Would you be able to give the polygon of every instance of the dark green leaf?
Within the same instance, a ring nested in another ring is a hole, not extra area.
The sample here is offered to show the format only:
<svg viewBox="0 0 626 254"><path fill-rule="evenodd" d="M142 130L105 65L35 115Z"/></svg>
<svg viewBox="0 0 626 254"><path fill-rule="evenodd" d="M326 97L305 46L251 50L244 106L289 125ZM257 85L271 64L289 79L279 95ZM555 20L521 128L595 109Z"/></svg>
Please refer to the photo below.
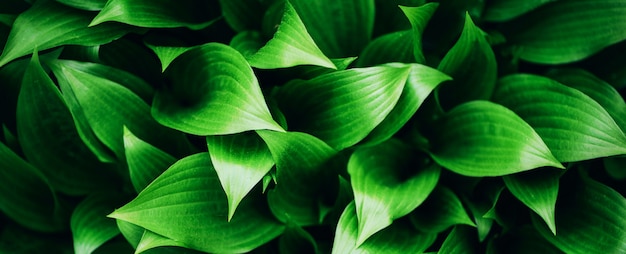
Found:
<svg viewBox="0 0 626 254"><path fill-rule="evenodd" d="M285 231L279 239L279 247L280 253L320 253L318 249L317 244L314 238L306 231L300 227L295 226L291 226Z"/></svg>
<svg viewBox="0 0 626 254"><path fill-rule="evenodd" d="M64 235L43 233L29 230L14 223L6 223L0 231L0 253L22 254L43 253L51 253L51 252L63 254L70 254L74 253L72 246L72 242L71 237L67 237Z"/></svg>
<svg viewBox="0 0 626 254"><path fill-rule="evenodd" d="M473 229L467 226L459 225L454 228L448 235L442 244L438 252L436 253L443 254L468 254L477 253L477 248L476 244L478 239L475 237L476 235Z"/></svg>
<svg viewBox="0 0 626 254"><path fill-rule="evenodd" d="M185 248L189 248L185 244L169 238L160 235L149 230L145 230L137 247L135 253L146 253L147 251L158 247L173 246Z"/></svg>
<svg viewBox="0 0 626 254"><path fill-rule="evenodd" d="M522 15L535 9L547 3L552 2L557 0L492 0L487 3L482 18L487 21L500 22L507 21Z"/></svg>
<svg viewBox="0 0 626 254"><path fill-rule="evenodd" d="M121 204L119 193L98 193L89 196L82 201L74 210L72 214L70 224L73 236L74 248L75 253L80 254L89 254L108 241L121 233L116 225L115 220L106 217L106 215L112 212L114 208ZM117 195L109 195L111 194L119 194Z"/></svg>
<svg viewBox="0 0 626 254"><path fill-rule="evenodd" d="M176 161L176 158L146 142L140 139L124 126L124 132L123 136L125 156L128 167L131 182L136 192L139 193L163 172Z"/></svg>
<svg viewBox="0 0 626 254"><path fill-rule="evenodd" d="M412 63L416 62L416 61L413 55L413 32L410 30L404 30L383 35L375 39L368 44L360 55L356 65L359 67L368 67L391 62Z"/></svg>
<svg viewBox="0 0 626 254"><path fill-rule="evenodd" d="M410 216L411 221L416 228L422 232L437 233L442 232L451 226L459 224L464 224L470 226L477 226L470 218L468 214L460 200L452 190L442 185L438 185L428 197L423 204L413 211Z"/></svg>
<svg viewBox="0 0 626 254"><path fill-rule="evenodd" d="M83 10L92 11L98 11L102 9L105 5L107 2L107 0L55 0L58 2L71 7Z"/></svg>
<svg viewBox="0 0 626 254"><path fill-rule="evenodd" d="M242 31L233 37L229 44L233 48L240 52L246 59L250 59L264 44L264 42L260 32L256 31Z"/></svg>
<svg viewBox="0 0 626 254"><path fill-rule="evenodd" d="M263 6L260 0L220 0L219 3L224 17L226 21L235 31L240 32L247 30L260 30L264 12Z"/></svg>
<svg viewBox="0 0 626 254"><path fill-rule="evenodd" d="M495 242L487 252L489 254L507 253L516 254L541 253L548 253L559 254L564 253L541 236L537 230L530 225L525 225L505 233L493 241Z"/></svg>
<svg viewBox="0 0 626 254"><path fill-rule="evenodd" d="M410 7L400 6L400 7L411 24L413 37L413 53L416 63L424 63L426 62L422 48L422 36L427 24L432 16L439 5L439 3L429 3L418 7Z"/></svg>

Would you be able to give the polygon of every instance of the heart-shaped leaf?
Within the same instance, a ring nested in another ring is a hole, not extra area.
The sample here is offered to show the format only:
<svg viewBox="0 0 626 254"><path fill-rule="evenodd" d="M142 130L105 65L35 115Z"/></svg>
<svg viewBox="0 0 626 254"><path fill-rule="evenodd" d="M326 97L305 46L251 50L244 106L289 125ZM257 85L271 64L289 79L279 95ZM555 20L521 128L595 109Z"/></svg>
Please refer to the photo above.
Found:
<svg viewBox="0 0 626 254"><path fill-rule="evenodd" d="M157 92L153 105L152 114L158 122L166 126L188 133L199 135L221 135L238 133L251 130L265 129L282 131L281 127L273 120L262 94L258 81L251 68L241 54L231 47L217 43L209 43L185 52L172 63L166 73L172 78L173 83L169 88Z"/></svg>
<svg viewBox="0 0 626 254"><path fill-rule="evenodd" d="M91 253L106 242L120 234L120 232L116 225L115 220L106 217L115 207L121 204L120 199L120 195L108 195L112 193L98 193L89 196L82 201L77 205L72 214L70 224L72 232L75 253L80 254L87 254Z"/></svg>
<svg viewBox="0 0 626 254"><path fill-rule="evenodd" d="M487 21L500 22L507 21L522 15L535 9L547 3L552 2L557 0L493 0L488 3L485 8L482 18Z"/></svg>
<svg viewBox="0 0 626 254"><path fill-rule="evenodd" d="M180 159L147 187L132 201L113 212L108 216L118 219L127 221L174 240L194 249L207 252L247 252L271 240L282 233L284 227L268 214L268 212L257 197L250 197L242 202L238 208L238 214L228 223L228 203L208 153L200 153Z"/></svg>
<svg viewBox="0 0 626 254"><path fill-rule="evenodd" d="M400 8L408 19L410 23L412 28L413 43L413 53L416 63L424 63L426 62L422 48L422 36L425 29L432 16L435 12L439 5L439 3L433 2L435 3L430 3L417 7L400 6Z"/></svg>
<svg viewBox="0 0 626 254"><path fill-rule="evenodd" d="M139 193L163 172L176 161L176 158L146 142L140 139L124 126L124 133L123 137L125 156L128 167L131 182L136 192Z"/></svg>
<svg viewBox="0 0 626 254"><path fill-rule="evenodd" d="M554 157L546 145L532 127L510 110L500 105L485 101L473 101L457 106L440 119L436 127L437 132L430 141L430 153L435 161L444 167L462 175L473 176L500 176L525 171L544 166L563 167Z"/></svg>
<svg viewBox="0 0 626 254"><path fill-rule="evenodd" d="M363 147L356 150L352 155L348 163L348 169L354 193L358 222L358 230L357 245L360 245L373 234L391 225L394 220L407 215L426 200L437 184L441 170L437 164L426 165L415 156L416 151L412 151L410 147L397 140L393 139L372 147Z"/></svg>
<svg viewBox="0 0 626 254"><path fill-rule="evenodd" d="M475 223L471 220L468 214L460 200L454 192L447 187L439 184L428 197L423 204L416 208L410 215L411 221L416 228L423 232L438 233L442 232L451 226L462 224L476 227Z"/></svg>
<svg viewBox="0 0 626 254"><path fill-rule="evenodd" d="M517 74L502 78L499 82L499 86L494 95L494 100L511 109L529 124L541 137L557 159L562 162L578 161L621 154L626 153L626 137L610 115L602 106L585 94L575 89L571 88L545 77L527 74Z"/></svg>

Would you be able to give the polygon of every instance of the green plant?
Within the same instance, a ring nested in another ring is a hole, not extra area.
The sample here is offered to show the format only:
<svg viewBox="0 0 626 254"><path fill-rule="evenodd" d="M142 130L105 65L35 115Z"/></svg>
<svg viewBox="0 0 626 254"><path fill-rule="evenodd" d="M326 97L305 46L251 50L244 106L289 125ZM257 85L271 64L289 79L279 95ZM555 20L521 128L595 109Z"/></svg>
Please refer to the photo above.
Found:
<svg viewBox="0 0 626 254"><path fill-rule="evenodd" d="M619 0L444 0L440 1L410 0L145 0L3 0L0 4L0 113L0 212L0 253L243 253L626 253L626 171L626 105L620 92L625 86L626 2Z"/></svg>

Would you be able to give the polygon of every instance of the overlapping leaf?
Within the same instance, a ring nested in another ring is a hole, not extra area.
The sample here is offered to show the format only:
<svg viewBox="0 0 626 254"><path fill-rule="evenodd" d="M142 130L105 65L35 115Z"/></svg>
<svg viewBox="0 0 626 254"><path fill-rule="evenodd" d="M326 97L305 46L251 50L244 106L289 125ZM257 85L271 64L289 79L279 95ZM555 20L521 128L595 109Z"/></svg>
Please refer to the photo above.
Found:
<svg viewBox="0 0 626 254"><path fill-rule="evenodd" d="M145 230L142 236L140 241L135 250L136 254L147 252L152 249L160 247L179 247L187 249L189 248L185 244L168 238L160 235L148 230ZM160 251L159 253L163 252L168 253L168 251Z"/></svg>
<svg viewBox="0 0 626 254"><path fill-rule="evenodd" d="M63 4L69 6L79 9L83 10L92 11L98 11L102 9L105 5L107 2L107 0L55 0L55 1Z"/></svg>
<svg viewBox="0 0 626 254"><path fill-rule="evenodd" d="M264 44L264 42L260 32L256 31L243 31L240 32L232 38L229 44L230 46L240 52L246 59L250 59Z"/></svg>
<svg viewBox="0 0 626 254"><path fill-rule="evenodd" d="M494 0L496 1L491 1L487 4L483 14L482 18L488 21L503 22L515 18L533 10L543 5L557 0Z"/></svg>
<svg viewBox="0 0 626 254"><path fill-rule="evenodd" d="M399 6L411 24L413 37L413 53L416 63L425 63L425 59L424 54L422 48L422 36L427 24L437 8L438 8L439 3L430 3L417 7L411 7Z"/></svg>
<svg viewBox="0 0 626 254"><path fill-rule="evenodd" d="M499 82L499 86L494 96L494 100L511 109L529 124L541 137L557 159L562 162L578 161L626 153L626 137L610 115L600 104L576 89L570 88L555 81L544 77L526 74L518 74L502 78Z"/></svg>
<svg viewBox="0 0 626 254"><path fill-rule="evenodd" d="M437 253L442 254L468 254L479 253L475 250L477 249L476 243L478 242L475 236L476 235L471 228L467 226L459 225L454 228L448 235L442 244L440 248Z"/></svg>
<svg viewBox="0 0 626 254"><path fill-rule="evenodd" d="M123 139L125 156L128 167L131 182L136 192L139 193L164 171L176 161L174 157L154 146L136 137L131 131L124 127Z"/></svg>
<svg viewBox="0 0 626 254"><path fill-rule="evenodd" d="M152 109L152 114L158 122L166 126L188 133L199 135L217 135L232 134L251 130L266 129L282 131L281 127L273 120L262 94L258 81L251 68L241 54L231 47L217 43L209 43L188 51L183 54L172 63L166 73L172 78L173 82L169 88L157 92Z"/></svg>
<svg viewBox="0 0 626 254"><path fill-rule="evenodd" d="M120 234L120 232L114 220L106 217L120 203L121 195L111 195L111 193L98 193L89 196L82 201L73 211L70 223L73 237L74 249L75 253L80 254L87 254L91 253L106 242Z"/></svg>
<svg viewBox="0 0 626 254"><path fill-rule="evenodd" d="M393 139L373 147L364 147L356 150L348 162L348 168L354 193L358 222L357 246L361 244L375 233L391 225L394 220L406 215L420 205L430 194L437 184L441 170L437 164L426 165L421 161L416 161L415 151L398 140Z"/></svg>
<svg viewBox="0 0 626 254"><path fill-rule="evenodd" d="M533 169L544 166L563 167L554 157L551 152L534 129L513 112L500 105L485 101L473 101L458 106L446 114L437 125L437 133L430 141L430 152L434 160L442 166L460 174L470 176L499 176Z"/></svg>
<svg viewBox="0 0 626 254"><path fill-rule="evenodd" d="M414 210L410 216L411 221L418 230L425 232L439 233L451 226L462 224L470 226L477 226L470 218L468 214L460 200L452 190L442 185L438 185L428 197L421 206Z"/></svg>
<svg viewBox="0 0 626 254"><path fill-rule="evenodd" d="M245 199L238 208L238 212L228 223L228 203L220 184L219 179L213 167L208 153L201 153L183 158L174 164L143 191L132 201L109 215L114 218L127 221L145 228L153 232L179 242L191 248L207 252L247 252L269 241L282 233L284 227L273 218L259 201L257 197Z"/></svg>
<svg viewBox="0 0 626 254"><path fill-rule="evenodd" d="M370 42L365 48L361 54L357 62L357 67L365 67L392 62L412 63L417 61L412 55L413 53L413 32L409 30L404 30L383 35Z"/></svg>
<svg viewBox="0 0 626 254"><path fill-rule="evenodd" d="M258 0L219 0L221 11L226 21L235 31L239 32L247 30L259 30L262 20L264 12L262 12L263 8L262 1Z"/></svg>

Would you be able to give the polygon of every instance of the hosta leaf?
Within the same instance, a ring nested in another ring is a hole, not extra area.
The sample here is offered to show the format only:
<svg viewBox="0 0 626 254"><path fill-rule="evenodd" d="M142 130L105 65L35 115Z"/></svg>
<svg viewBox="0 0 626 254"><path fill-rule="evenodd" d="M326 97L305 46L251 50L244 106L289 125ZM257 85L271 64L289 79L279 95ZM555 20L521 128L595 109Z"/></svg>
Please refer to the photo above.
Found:
<svg viewBox="0 0 626 254"><path fill-rule="evenodd" d="M548 78L527 74L517 74L502 78L499 82L499 86L494 95L494 100L511 109L529 124L541 137L557 159L562 162L578 161L626 153L626 136L603 107L588 96L578 90L568 87Z"/></svg>
<svg viewBox="0 0 626 254"><path fill-rule="evenodd" d="M6 45L0 56L0 67L14 59L32 53L35 48L39 50L44 50L63 45L96 45L109 42L118 38L131 31L131 28L118 24L104 24L99 26L87 27L92 17L91 13L82 11L51 1L43 1L36 4L28 10L20 14L13 25Z"/></svg>
<svg viewBox="0 0 626 254"><path fill-rule="evenodd" d="M157 45L149 43L145 43L158 57L161 63L161 69L163 73L171 63L179 56L188 51L192 49L192 47L172 46L167 46Z"/></svg>
<svg viewBox="0 0 626 254"><path fill-rule="evenodd" d="M284 227L268 214L262 204L251 198L244 200L238 208L238 214L228 223L228 206L226 197L220 185L218 177L213 167L208 153L200 153L179 160L140 193L135 199L109 215L114 218L127 221L186 245L191 248L207 252L247 252L269 241L282 233Z"/></svg>
<svg viewBox="0 0 626 254"><path fill-rule="evenodd" d="M99 162L80 138L77 131L71 114L56 86L41 66L37 52L35 52L26 71L18 98L17 115L18 138L26 158L44 174L50 182L51 186L57 191L72 195L82 195L95 190L106 188L111 182L115 182L114 177L111 173L106 171L107 167Z"/></svg>
<svg viewBox="0 0 626 254"><path fill-rule="evenodd" d="M412 63L416 62L415 58L412 56L413 52L413 32L410 30L404 30L383 35L375 39L368 44L360 55L356 65L359 67L368 67L391 62Z"/></svg>
<svg viewBox="0 0 626 254"><path fill-rule="evenodd" d="M156 247L173 246L187 248L189 248L182 243L160 235L148 230L144 230L144 232L139 243L136 248L135 252L137 254L146 252L151 249L158 248Z"/></svg>
<svg viewBox="0 0 626 254"><path fill-rule="evenodd" d="M102 9L105 5L107 2L107 0L57 0L55 1L71 7L83 10L92 11L98 11Z"/></svg>
<svg viewBox="0 0 626 254"><path fill-rule="evenodd" d="M357 56L370 40L373 31L375 11L375 0L348 0L342 1L324 0L318 1L296 0L289 0L302 19L305 26L321 50L328 56L334 58L339 58Z"/></svg>
<svg viewBox="0 0 626 254"><path fill-rule="evenodd" d="M371 237L361 245L357 245L358 225L356 206L352 201L344 210L339 220L336 231L332 251L333 254L352 253L422 253L436 240L436 235L420 233L410 226L410 223L394 223L389 227L377 233Z"/></svg>
<svg viewBox="0 0 626 254"><path fill-rule="evenodd" d="M565 253L594 253L600 251L604 253L626 253L626 217L624 213L626 209L626 199L619 193L607 186L594 180L589 179L588 176L580 176L570 182L565 183L559 193L556 211L556 224L558 232L556 236L535 216L533 216L533 223L541 235Z"/></svg>
<svg viewBox="0 0 626 254"><path fill-rule="evenodd" d="M279 89L276 95L279 105L288 122L290 130L307 132L323 140L335 149L340 150L353 145L365 138L392 111L402 92L403 88L412 69L412 65L388 65L384 66L361 68L357 68L334 72L322 75L307 81L296 80Z"/></svg>
<svg viewBox="0 0 626 254"><path fill-rule="evenodd" d="M391 225L394 220L408 214L425 201L437 184L441 170L437 164L426 165L415 156L416 151L397 140L393 139L372 147L363 147L356 150L350 158L348 165L348 169L355 198L356 209L358 220L358 230L357 245L361 245L366 240L375 233Z"/></svg>
<svg viewBox="0 0 626 254"><path fill-rule="evenodd" d="M424 54L422 48L422 36L427 24L437 8L439 7L439 3L430 3L417 7L400 6L400 8L408 19L411 24L413 37L413 55L417 63L425 63L425 59Z"/></svg>
<svg viewBox="0 0 626 254"><path fill-rule="evenodd" d="M74 210L71 217L70 225L73 237L74 249L75 253L80 254L87 254L91 253L106 242L120 234L114 219L105 217L116 207L121 204L119 194L115 195L109 195L114 193L98 193L89 196L82 201Z"/></svg>
<svg viewBox="0 0 626 254"><path fill-rule="evenodd" d="M507 40L514 48L514 53L521 59L532 62L546 64L562 64L581 60L599 51L608 46L626 39L626 3L620 0L574 0L572 1L558 1L545 5L528 15L517 20L519 26L506 29L508 33Z"/></svg>
<svg viewBox="0 0 626 254"><path fill-rule="evenodd" d="M443 254L468 254L477 253L477 247L478 240L475 236L476 234L473 229L467 226L460 225L455 227L448 235L442 244L438 252L436 253Z"/></svg>
<svg viewBox="0 0 626 254"><path fill-rule="evenodd" d="M131 246L136 249L138 244L140 241L145 229L141 227L123 220L121 220L117 219L116 222L117 226L121 233Z"/></svg>
<svg viewBox="0 0 626 254"><path fill-rule="evenodd" d="M410 216L411 221L418 230L425 232L439 233L445 230L449 227L459 224L464 224L470 226L477 226L470 218L461 201L452 190L439 184L428 197L423 204L413 211Z"/></svg>
<svg viewBox="0 0 626 254"><path fill-rule="evenodd" d="M233 135L208 136L206 139L209 153L221 184L227 196L229 207L228 220L231 219L238 205L241 201L262 179L270 170L274 165L274 161L270 152L263 140L255 132L247 132Z"/></svg>
<svg viewBox="0 0 626 254"><path fill-rule="evenodd" d="M251 130L266 129L282 131L281 127L273 120L265 101L257 79L251 68L241 54L229 46L217 43L209 43L185 52L170 65L166 73L172 78L173 83L170 88L159 91L154 100L152 113L156 120L163 125L188 133L199 135L217 135L232 134Z"/></svg>
<svg viewBox="0 0 626 254"><path fill-rule="evenodd" d="M491 1L487 4L483 14L482 18L487 21L500 22L507 21L522 15L535 9L547 3L552 2L557 0L494 0L496 1Z"/></svg>
<svg viewBox="0 0 626 254"><path fill-rule="evenodd" d="M557 233L554 216L559 186L559 179L563 172L554 169L544 168L512 175L504 176L503 179L509 191L518 199L541 217L549 227L553 234Z"/></svg>
<svg viewBox="0 0 626 254"><path fill-rule="evenodd" d="M436 127L437 133L430 141L430 152L434 160L442 166L462 175L473 176L500 176L533 169L544 166L563 167L554 157L537 133L531 127L512 111L500 105L485 101L473 101L455 107L442 118Z"/></svg>
<svg viewBox="0 0 626 254"><path fill-rule="evenodd" d="M273 213L281 221L303 226L316 224L322 221L323 214L320 209L330 199L337 187L337 181L336 174L328 167L327 163L336 153L333 149L319 139L304 133L290 132L284 133L269 131L257 131L268 147L276 164L276 187L268 193L268 202Z"/></svg>
<svg viewBox="0 0 626 254"><path fill-rule="evenodd" d="M250 65L256 68L267 69L284 68L299 65L316 65L334 69L336 68L330 59L320 50L311 37L302 21L289 1L286 1L283 17L273 38L269 41L253 55L248 58Z"/></svg>
<svg viewBox="0 0 626 254"><path fill-rule="evenodd" d="M222 13L226 21L235 31L239 32L247 30L260 30L264 12L262 2L264 1L256 0L221 0L219 1Z"/></svg>
<svg viewBox="0 0 626 254"><path fill-rule="evenodd" d="M176 161L176 158L146 142L140 139L124 126L124 132L123 136L125 156L128 167L131 182L136 192L139 193L164 171Z"/></svg>
<svg viewBox="0 0 626 254"><path fill-rule="evenodd" d="M464 27L459 39L441 61L438 67L439 70L451 76L453 80L443 85L439 89L438 94L439 100L443 107L447 109L451 108L456 105L473 100L489 99L493 92L497 76L497 65L494 53L486 39L483 31L474 24L468 13L466 13Z"/></svg>
<svg viewBox="0 0 626 254"><path fill-rule="evenodd" d="M262 46L263 48L264 42L261 33L257 31L252 31L244 31L240 32L232 38L229 44L230 46L240 52L246 59L250 59Z"/></svg>
<svg viewBox="0 0 626 254"><path fill-rule="evenodd" d="M125 0L108 0L105 6L91 22L88 26L94 26L109 21L114 21L140 27L155 28L164 28L187 27L194 29L200 29L205 27L212 23L212 19L217 18L215 7L210 5L210 1L183 0L174 2L165 0L154 0L149 2Z"/></svg>

